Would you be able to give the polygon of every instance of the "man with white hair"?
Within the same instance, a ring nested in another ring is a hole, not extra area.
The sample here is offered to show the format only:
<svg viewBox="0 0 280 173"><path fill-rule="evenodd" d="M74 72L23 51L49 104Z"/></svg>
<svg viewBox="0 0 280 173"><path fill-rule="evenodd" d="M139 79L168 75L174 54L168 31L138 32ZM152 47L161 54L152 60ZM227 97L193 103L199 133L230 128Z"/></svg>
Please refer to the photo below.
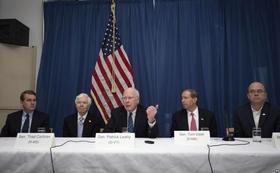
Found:
<svg viewBox="0 0 280 173"><path fill-rule="evenodd" d="M136 89L131 87L124 90L122 98L123 104L123 106L116 108L111 111L111 117L108 123L105 127L104 132L123 132L123 129L125 129L129 132L135 133L135 137L147 137L154 138L158 136L158 127L156 121L155 116L157 112L157 107L159 106L150 106L146 109L141 105L139 103L140 98L139 91Z"/></svg>
<svg viewBox="0 0 280 173"><path fill-rule="evenodd" d="M95 137L95 134L100 131L100 121L98 117L91 114L88 111L92 102L90 97L86 94L82 93L77 96L76 97L75 101L77 112L68 116L64 119L63 132L63 137Z"/></svg>

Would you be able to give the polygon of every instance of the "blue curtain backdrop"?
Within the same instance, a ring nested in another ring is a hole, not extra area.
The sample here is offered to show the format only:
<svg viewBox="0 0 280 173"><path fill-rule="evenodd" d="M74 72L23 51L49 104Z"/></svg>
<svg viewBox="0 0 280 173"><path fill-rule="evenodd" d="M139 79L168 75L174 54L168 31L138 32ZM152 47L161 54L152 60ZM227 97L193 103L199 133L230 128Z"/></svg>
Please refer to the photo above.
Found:
<svg viewBox="0 0 280 173"><path fill-rule="evenodd" d="M266 85L270 102L280 105L280 74L278 69L280 64L280 1L273 0L156 0L117 0L117 23L122 41L133 67L136 86L140 92L142 105L159 104L160 108L157 117L160 128L160 134L165 137L169 136L169 129L172 113L181 108L180 97L182 90L186 88L195 88L199 93L199 105L214 112L217 119L220 137L224 134L224 128L232 125L232 112L237 106L246 102L246 92L249 83L255 80L263 81ZM90 94L91 74L101 45L110 8L110 2L102 0L94 0L90 1L68 1L44 2L44 24L45 28L43 50L37 86L38 102L38 109L50 113L50 122L55 131L57 136L62 135L63 118L75 111L74 100L76 95L82 92ZM98 111L93 103L91 111L98 115Z"/></svg>

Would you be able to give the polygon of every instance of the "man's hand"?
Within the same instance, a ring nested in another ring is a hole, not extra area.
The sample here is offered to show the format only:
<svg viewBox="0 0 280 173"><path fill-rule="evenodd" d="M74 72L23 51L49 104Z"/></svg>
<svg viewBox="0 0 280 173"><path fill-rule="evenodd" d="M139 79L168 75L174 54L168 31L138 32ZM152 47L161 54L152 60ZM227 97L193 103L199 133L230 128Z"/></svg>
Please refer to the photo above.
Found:
<svg viewBox="0 0 280 173"><path fill-rule="evenodd" d="M146 110L148 121L150 123L152 123L156 120L155 117L159 106L157 105L155 106L149 106Z"/></svg>

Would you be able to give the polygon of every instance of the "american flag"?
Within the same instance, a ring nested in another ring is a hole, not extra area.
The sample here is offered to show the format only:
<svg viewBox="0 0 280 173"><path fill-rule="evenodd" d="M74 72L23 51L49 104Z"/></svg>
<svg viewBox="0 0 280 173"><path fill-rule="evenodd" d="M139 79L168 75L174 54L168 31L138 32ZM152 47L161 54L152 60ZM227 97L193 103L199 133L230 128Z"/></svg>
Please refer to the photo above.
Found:
<svg viewBox="0 0 280 173"><path fill-rule="evenodd" d="M91 94L106 124L110 117L110 113L112 109L118 107L122 105L122 94L125 89L129 87L134 87L132 66L131 66L130 62L121 42L117 27L115 27L115 49L113 52L113 15L111 11L108 23L106 29L103 42L96 62L95 67L92 73L92 79ZM116 86L115 87L115 91L112 91L112 87Z"/></svg>

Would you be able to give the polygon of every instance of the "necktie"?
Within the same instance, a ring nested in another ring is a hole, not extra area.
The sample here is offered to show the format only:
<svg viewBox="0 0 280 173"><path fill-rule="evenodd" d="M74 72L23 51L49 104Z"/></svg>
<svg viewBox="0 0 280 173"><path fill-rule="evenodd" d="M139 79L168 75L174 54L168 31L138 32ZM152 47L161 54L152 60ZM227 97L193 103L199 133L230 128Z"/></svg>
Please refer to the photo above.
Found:
<svg viewBox="0 0 280 173"><path fill-rule="evenodd" d="M81 137L82 137L83 131L84 122L84 118L83 117L79 117L78 126L78 135L76 136Z"/></svg>
<svg viewBox="0 0 280 173"><path fill-rule="evenodd" d="M132 113L130 112L129 114L127 126L128 130L128 132L132 133L134 128L133 125Z"/></svg>
<svg viewBox="0 0 280 173"><path fill-rule="evenodd" d="M29 114L24 115L26 116L22 129L23 134L24 133L28 133L29 125Z"/></svg>
<svg viewBox="0 0 280 173"><path fill-rule="evenodd" d="M191 119L191 125L190 130L193 131L197 131L196 122L194 117L194 113L191 113L192 118Z"/></svg>

